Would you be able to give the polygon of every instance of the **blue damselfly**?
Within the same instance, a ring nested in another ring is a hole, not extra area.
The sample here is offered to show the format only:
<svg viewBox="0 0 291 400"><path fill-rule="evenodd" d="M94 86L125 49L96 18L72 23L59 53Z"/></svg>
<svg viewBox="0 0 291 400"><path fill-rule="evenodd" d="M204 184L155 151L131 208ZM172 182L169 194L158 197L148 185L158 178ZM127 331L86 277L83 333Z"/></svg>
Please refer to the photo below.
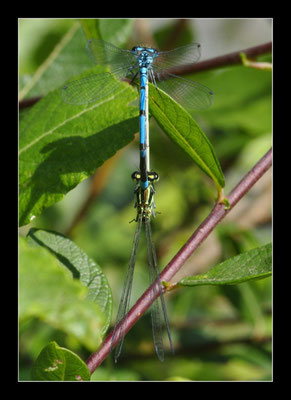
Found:
<svg viewBox="0 0 291 400"><path fill-rule="evenodd" d="M152 82L158 90L162 89L187 109L205 109L211 106L213 99L213 92L206 87L194 81L182 78L167 72L167 68L197 62L200 56L200 45L196 43L184 46L170 51L160 52L153 48L141 46L136 46L129 50L123 50L101 40L94 39L88 41L87 52L89 56L95 63L110 66L110 72L91 75L68 83L62 90L62 97L66 103L78 105L94 102L108 96L116 91L119 86L118 80L109 78L113 76L119 79L129 77L132 83L139 78L140 100L140 169L132 174L132 178L137 182L135 187L137 215L135 219L137 226L134 238L130 260L123 288L115 325L111 341L111 349L116 343L115 362L120 354L124 339L127 312L128 312L137 252L142 225L145 225L150 282L153 288L152 295L156 299L151 306L151 311L154 346L159 359L164 361L164 352L162 336L162 324L161 311L162 311L171 349L174 353L159 273L155 247L152 239L151 222L151 216L155 217L154 184L158 179L158 174L150 170L148 110L148 81Z"/></svg>
<svg viewBox="0 0 291 400"><path fill-rule="evenodd" d="M112 79L112 76L119 79L129 78L133 83L136 79L140 79L140 141L141 161L149 163L149 147L146 147L148 132L148 122L143 113L145 110L141 108L146 102L148 90L148 81L152 82L158 90L161 89L167 93L175 100L188 110L207 109L212 105L214 98L213 92L205 86L195 81L183 78L168 72L169 68L181 65L185 65L198 62L200 55L200 44L194 43L177 48L173 50L160 52L153 48L140 46L136 46L129 50L121 49L109 43L99 39L90 39L87 44L87 52L92 61L97 64L110 67L110 72L90 75L80 79L69 82L62 88L62 97L64 102L75 105L89 104L108 96L116 91L120 86L118 79ZM150 171L149 164L146 167L146 171ZM140 183L143 187L143 176ZM145 186L149 183L145 182Z"/></svg>

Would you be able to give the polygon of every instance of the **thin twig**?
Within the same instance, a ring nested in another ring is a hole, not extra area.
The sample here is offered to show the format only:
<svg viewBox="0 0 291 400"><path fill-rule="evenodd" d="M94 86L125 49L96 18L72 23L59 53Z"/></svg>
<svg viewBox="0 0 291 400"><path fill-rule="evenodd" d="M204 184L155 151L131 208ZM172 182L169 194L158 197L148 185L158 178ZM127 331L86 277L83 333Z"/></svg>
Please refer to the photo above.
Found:
<svg viewBox="0 0 291 400"><path fill-rule="evenodd" d="M180 269L185 262L208 236L216 226L231 210L237 203L263 175L272 165L272 148L265 155L238 184L230 193L228 197L230 208L226 210L224 205L217 203L209 215L193 234L187 242L165 268L160 275L161 281L169 281ZM127 333L151 305L155 299L153 295L152 286L150 286L131 309L126 316L126 325L123 332ZM87 365L91 373L100 365L110 352L112 335L112 331L107 337L100 349L91 355L87 361ZM121 320L119 327L124 323ZM115 342L113 346L117 344Z"/></svg>
<svg viewBox="0 0 291 400"><path fill-rule="evenodd" d="M196 64L190 64L177 67L169 69L168 72L178 75L185 75L206 70L237 64L242 64L242 60L240 54L243 53L249 58L257 57L257 56L268 53L272 51L272 41L264 44L248 48L248 49L238 51L213 58L200 62ZM27 107L33 104L42 98L40 97L36 97L31 100L31 104L29 103L30 99L24 100L19 101L19 109Z"/></svg>
<svg viewBox="0 0 291 400"><path fill-rule="evenodd" d="M247 49L234 52L216 57L200 62L196 64L192 64L184 65L179 67L171 68L168 72L178 75L184 75L207 70L214 69L231 65L242 64L241 53L243 53L249 58L255 58L260 55L270 53L272 50L272 41L264 44L248 48Z"/></svg>

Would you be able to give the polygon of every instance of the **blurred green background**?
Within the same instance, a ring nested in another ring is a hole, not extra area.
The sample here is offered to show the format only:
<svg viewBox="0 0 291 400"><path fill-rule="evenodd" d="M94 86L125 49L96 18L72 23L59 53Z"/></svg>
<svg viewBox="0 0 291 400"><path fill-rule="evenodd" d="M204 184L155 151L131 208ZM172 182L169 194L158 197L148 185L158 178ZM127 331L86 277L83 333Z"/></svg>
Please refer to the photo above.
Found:
<svg viewBox="0 0 291 400"><path fill-rule="evenodd" d="M218 380L272 380L272 366L271 277L263 280L234 286L181 288L166 295L167 310L176 354L167 356L163 365L156 357L152 342L150 317L147 313L126 337L120 361L115 365L110 355L91 377L96 380ZM136 225L128 223L136 216L133 193L134 185L130 178L131 173L139 168L138 134L135 140L109 160L90 178L84 181L61 201L47 210L30 224L19 230L24 237L31 227L55 230L68 236L101 266L110 283L114 303L112 324L114 322ZM210 110L195 113L194 117L207 135L214 147L226 178L226 195L272 145L272 73L238 66L233 66L197 73L192 78L214 90L216 102ZM153 221L153 231L160 269L164 268L171 259L210 212L215 202L216 188L210 180L161 130L152 118L150 124L152 169L159 173L160 180L156 185L157 218ZM134 19L129 20L101 20L100 27L102 37L121 47L129 48L138 43L154 46L163 50L198 41L202 46L202 60L272 41L272 21L267 19ZM203 272L232 256L270 242L272 238L271 205L272 182L269 171L238 204L187 262L173 281L177 281L185 276ZM68 19L19 19L19 88L24 87L45 64L57 45L79 20ZM91 353L72 336L37 319L29 319L19 324L19 380L29 380L31 367L42 348L51 340L74 351L85 361ZM132 296L133 302L142 294L148 283L145 242L142 236L138 255ZM37 95L45 95L49 90L44 84L43 93L39 87ZM271 62L271 54L259 58ZM56 85L62 88L63 82L58 83L56 75ZM20 118L28 109L21 109Z"/></svg>

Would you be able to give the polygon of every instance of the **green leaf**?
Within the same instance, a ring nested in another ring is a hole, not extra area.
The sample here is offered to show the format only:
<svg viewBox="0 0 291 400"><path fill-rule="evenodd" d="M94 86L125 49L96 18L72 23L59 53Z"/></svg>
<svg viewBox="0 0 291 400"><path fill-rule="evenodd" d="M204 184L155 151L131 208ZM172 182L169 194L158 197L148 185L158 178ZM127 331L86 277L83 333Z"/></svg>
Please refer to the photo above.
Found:
<svg viewBox="0 0 291 400"><path fill-rule="evenodd" d="M207 121L218 129L225 131L229 130L232 132L243 131L253 136L272 131L272 74L268 71L256 70L252 68L246 68L243 66L231 66L233 67L222 68L211 72L207 71L195 74L194 79L204 84L212 89L215 95L215 105L208 110L199 112L207 117Z"/></svg>
<svg viewBox="0 0 291 400"><path fill-rule="evenodd" d="M101 332L104 336L108 328L111 320L112 306L112 294L107 280L100 267L91 259L73 242L68 238L59 233L45 230L32 228L29 232L27 237L29 242L43 247L47 249L53 254L55 255L63 267L70 271L75 279L79 279L82 284L89 289L86 298L91 301L96 303L102 311L106 319L102 328Z"/></svg>
<svg viewBox="0 0 291 400"><path fill-rule="evenodd" d="M99 38L106 41L111 43L119 47L123 46L129 38L132 32L134 25L134 19L81 19L80 21L88 39Z"/></svg>
<svg viewBox="0 0 291 400"><path fill-rule="evenodd" d="M62 101L60 89L50 93L27 112L20 122L19 147L19 220L20 226L29 223L33 217L39 215L45 209L63 198L65 194L90 175L118 150L126 145L133 139L134 133L138 131L138 112L136 107L126 106L135 99L137 95L135 90L127 84L120 82L117 91L97 102L82 106L74 106L66 104ZM94 69L86 72L83 76L104 72L104 67L95 67Z"/></svg>
<svg viewBox="0 0 291 400"><path fill-rule="evenodd" d="M150 103L149 101L150 112L167 135L191 157L194 161L214 182L218 189L224 187L224 177L213 147L205 134L189 113L164 92L161 90L157 91L153 85L149 84L150 89L149 92Z"/></svg>
<svg viewBox="0 0 291 400"><path fill-rule="evenodd" d="M93 62L88 56L86 50L87 40L93 38L101 38L114 44L120 46L124 44L128 38L133 28L133 20L123 19L118 19L114 20L108 19L86 19L77 21L55 47L49 56L40 66L31 79L27 80L19 94L19 99L45 95L64 84L65 82L88 69L93 67Z"/></svg>
<svg viewBox="0 0 291 400"><path fill-rule="evenodd" d="M232 285L255 279L261 279L270 276L272 272L272 243L256 248L244 253L242 253L219 264L207 272L199 275L187 277L178 282L178 285L185 286L212 285Z"/></svg>
<svg viewBox="0 0 291 400"><path fill-rule="evenodd" d="M135 22L134 23L134 19L98 19L99 27L102 39L115 45L119 47L124 45L131 36Z"/></svg>
<svg viewBox="0 0 291 400"><path fill-rule="evenodd" d="M86 298L88 295L88 289L77 280L72 278L70 273L65 269L60 267L58 259L45 248L32 246L23 238L19 237L19 318L21 323L27 319L35 317L40 319L46 322L52 326L74 336L84 345L91 350L95 350L101 343L103 338L102 332L106 323L106 319L98 304L94 303Z"/></svg>
<svg viewBox="0 0 291 400"><path fill-rule="evenodd" d="M93 63L89 58L86 52L86 47L87 39L78 21L72 27L57 45L46 60L42 63L33 76L24 86L19 93L19 100L32 97L45 95L63 85L66 81L83 72L93 67Z"/></svg>
<svg viewBox="0 0 291 400"><path fill-rule="evenodd" d="M80 357L68 349L60 347L56 342L51 342L42 350L35 362L32 369L32 379L35 381L89 381L91 375L87 366L80 358Z"/></svg>
<svg viewBox="0 0 291 400"><path fill-rule="evenodd" d="M97 19L80 19L80 22L84 31L85 34L88 40L92 38L100 38L101 40L101 35L99 25L99 20Z"/></svg>

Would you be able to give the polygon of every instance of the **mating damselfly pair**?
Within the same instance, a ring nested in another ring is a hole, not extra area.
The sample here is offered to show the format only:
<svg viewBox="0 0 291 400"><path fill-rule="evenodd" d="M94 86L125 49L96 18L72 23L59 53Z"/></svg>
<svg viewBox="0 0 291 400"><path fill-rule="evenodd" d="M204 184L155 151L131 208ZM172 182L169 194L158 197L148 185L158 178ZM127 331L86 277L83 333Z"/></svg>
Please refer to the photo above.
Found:
<svg viewBox="0 0 291 400"><path fill-rule="evenodd" d="M153 83L157 91L163 90L188 110L206 109L212 105L214 96L211 90L197 82L179 77L169 72L169 68L197 62L200 57L200 45L196 43L183 46L173 50L160 52L154 48L141 46L136 46L129 50L120 49L109 43L98 39L88 40L87 53L94 63L110 67L110 72L95 74L70 82L62 90L62 97L65 103L78 105L96 102L114 93L120 86L119 80L129 78L132 83L139 79L140 107L140 170L133 173L132 178L137 182L135 187L137 215L135 219L137 223L130 260L123 288L115 325L111 341L111 349L116 346L115 356L115 362L120 354L125 334L126 316L128 312L139 239L142 225L145 227L150 282L152 286L152 297L154 301L151 307L152 328L155 349L159 359L163 362L164 356L164 351L162 335L162 324L161 311L163 314L171 350L174 353L169 327L158 266L156 253L153 241L150 221L152 216L155 217L154 184L158 179L158 174L150 170L148 107L148 82Z"/></svg>

